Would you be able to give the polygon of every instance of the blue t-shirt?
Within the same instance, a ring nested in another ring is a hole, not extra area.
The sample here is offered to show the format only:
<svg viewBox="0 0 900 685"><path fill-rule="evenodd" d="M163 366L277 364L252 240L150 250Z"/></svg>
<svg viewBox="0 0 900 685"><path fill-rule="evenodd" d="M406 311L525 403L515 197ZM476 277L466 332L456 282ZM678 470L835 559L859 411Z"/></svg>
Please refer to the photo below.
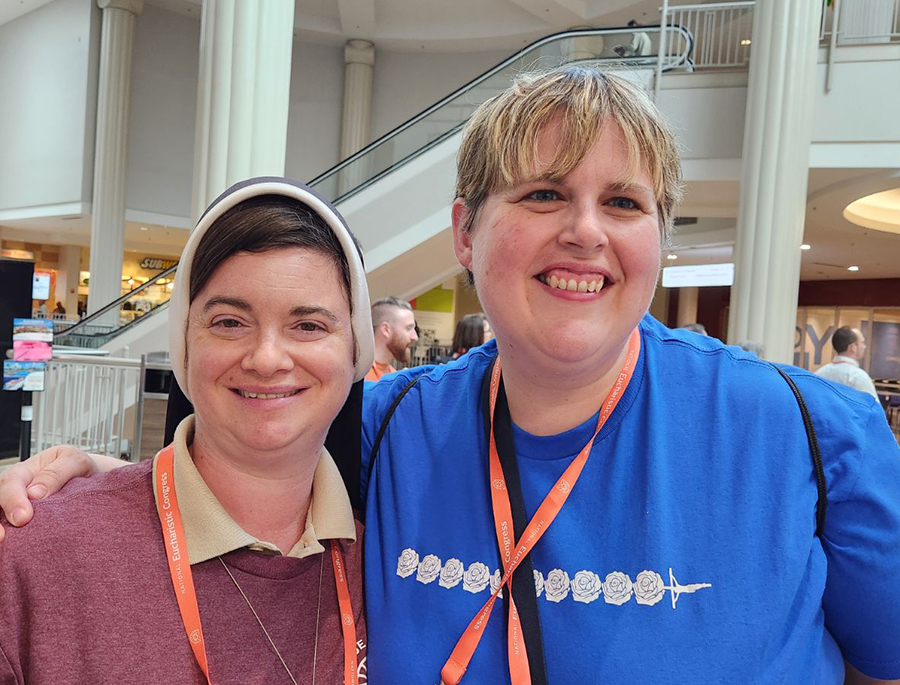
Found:
<svg viewBox="0 0 900 685"><path fill-rule="evenodd" d="M828 487L828 512L823 540L815 536L816 481L801 415L789 386L768 363L714 340L666 328L648 316L641 322L642 350L632 381L597 439L583 472L562 511L531 554L550 683L843 683L843 657L872 677L900 678L900 452L880 407L869 397L792 367L789 371L805 397L820 441ZM491 342L448 365L428 369L398 407L385 434L370 479L366 480L368 455L387 409L414 372L402 372L365 390L363 493L367 496L366 591L370 645L367 674L371 683L434 683L460 635L498 582L500 563L490 501L487 443L481 403L482 379L497 350ZM523 493L529 518L592 433L596 418L563 434L541 438L514 427ZM504 609L498 604L462 683L509 684Z"/></svg>

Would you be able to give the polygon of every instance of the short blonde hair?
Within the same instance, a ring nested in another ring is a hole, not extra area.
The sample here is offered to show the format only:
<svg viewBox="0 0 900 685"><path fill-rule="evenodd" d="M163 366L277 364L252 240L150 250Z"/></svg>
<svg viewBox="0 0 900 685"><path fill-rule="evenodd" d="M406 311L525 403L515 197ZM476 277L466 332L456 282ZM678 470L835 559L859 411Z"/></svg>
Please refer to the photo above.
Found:
<svg viewBox="0 0 900 685"><path fill-rule="evenodd" d="M457 197L463 199L470 210L469 222L465 229L470 230L483 203L490 193L529 180L539 161L538 146L542 132L553 120L560 123L560 141L555 157L544 166L540 178L559 180L572 171L581 161L599 137L604 123L611 120L621 130L627 149L628 166L623 180L630 180L643 163L651 176L658 209L662 243L667 244L674 218L674 208L681 199L682 187L678 150L674 135L645 91L622 77L590 68L567 66L542 73L520 75L510 88L480 105L468 122L458 156Z"/></svg>

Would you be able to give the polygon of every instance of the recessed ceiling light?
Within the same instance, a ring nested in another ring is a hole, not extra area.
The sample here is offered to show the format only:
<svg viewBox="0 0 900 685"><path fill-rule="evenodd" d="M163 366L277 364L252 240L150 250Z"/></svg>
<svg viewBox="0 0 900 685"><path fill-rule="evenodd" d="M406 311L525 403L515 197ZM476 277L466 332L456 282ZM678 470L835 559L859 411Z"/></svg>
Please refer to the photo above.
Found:
<svg viewBox="0 0 900 685"><path fill-rule="evenodd" d="M143 226L139 229L142 231L148 231L148 228Z"/></svg>
<svg viewBox="0 0 900 685"><path fill-rule="evenodd" d="M801 244L800 249L803 250L807 250L811 249L811 246L808 244Z"/></svg>
<svg viewBox="0 0 900 685"><path fill-rule="evenodd" d="M848 266L848 271L855 272L859 271L859 267L855 265L850 265L852 266Z"/></svg>
<svg viewBox="0 0 900 685"><path fill-rule="evenodd" d="M676 254L670 253L667 257L668 260L677 260L678 258L678 256Z"/></svg>
<svg viewBox="0 0 900 685"><path fill-rule="evenodd" d="M739 43L743 46L746 46L751 45L751 39L744 39Z"/></svg>

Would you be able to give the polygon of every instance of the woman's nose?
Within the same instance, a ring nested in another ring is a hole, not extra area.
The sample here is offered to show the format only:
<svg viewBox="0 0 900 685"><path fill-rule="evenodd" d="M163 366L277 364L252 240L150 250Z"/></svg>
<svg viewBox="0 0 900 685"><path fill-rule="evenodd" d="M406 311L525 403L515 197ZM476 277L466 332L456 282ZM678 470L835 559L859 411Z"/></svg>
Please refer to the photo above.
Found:
<svg viewBox="0 0 900 685"><path fill-rule="evenodd" d="M270 376L280 371L289 370L293 367L293 361L286 344L278 334L269 332L260 334L252 344L251 348L245 355L242 361L242 369L255 372L263 376Z"/></svg>
<svg viewBox="0 0 900 685"><path fill-rule="evenodd" d="M609 241L603 213L595 203L586 203L582 205L573 205L572 209L564 219L566 223L560 235L560 240L570 246L588 252L601 249L607 245Z"/></svg>

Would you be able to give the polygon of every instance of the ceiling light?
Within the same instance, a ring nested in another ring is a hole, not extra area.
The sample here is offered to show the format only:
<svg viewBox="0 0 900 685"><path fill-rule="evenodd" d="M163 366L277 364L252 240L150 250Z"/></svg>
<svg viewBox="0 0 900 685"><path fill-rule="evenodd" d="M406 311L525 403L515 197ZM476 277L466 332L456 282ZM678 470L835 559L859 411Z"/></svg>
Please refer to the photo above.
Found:
<svg viewBox="0 0 900 685"><path fill-rule="evenodd" d="M174 286L174 282L170 281L171 282L167 283L166 287L169 291L173 290Z"/></svg>
<svg viewBox="0 0 900 685"><path fill-rule="evenodd" d="M136 281L132 278L127 279L127 283L129 286L133 286L135 282Z"/></svg>
<svg viewBox="0 0 900 685"><path fill-rule="evenodd" d="M143 226L139 228L141 229L139 230L144 231L148 231L148 228Z"/></svg>
<svg viewBox="0 0 900 685"><path fill-rule="evenodd" d="M677 260L678 258L677 254L671 253L667 256L668 261L669 260Z"/></svg>
<svg viewBox="0 0 900 685"><path fill-rule="evenodd" d="M855 265L852 265L847 267L848 271L855 272L859 271L859 267Z"/></svg>
<svg viewBox="0 0 900 685"><path fill-rule="evenodd" d="M864 228L895 233L900 233L900 187L890 190L882 191L859 199L849 204L843 211L844 218L853 223Z"/></svg>
<svg viewBox="0 0 900 685"><path fill-rule="evenodd" d="M811 248L812 247L808 244L801 244L800 249L803 250L810 250Z"/></svg>
<svg viewBox="0 0 900 685"><path fill-rule="evenodd" d="M751 45L751 39L742 39L740 43L742 46L746 46Z"/></svg>

